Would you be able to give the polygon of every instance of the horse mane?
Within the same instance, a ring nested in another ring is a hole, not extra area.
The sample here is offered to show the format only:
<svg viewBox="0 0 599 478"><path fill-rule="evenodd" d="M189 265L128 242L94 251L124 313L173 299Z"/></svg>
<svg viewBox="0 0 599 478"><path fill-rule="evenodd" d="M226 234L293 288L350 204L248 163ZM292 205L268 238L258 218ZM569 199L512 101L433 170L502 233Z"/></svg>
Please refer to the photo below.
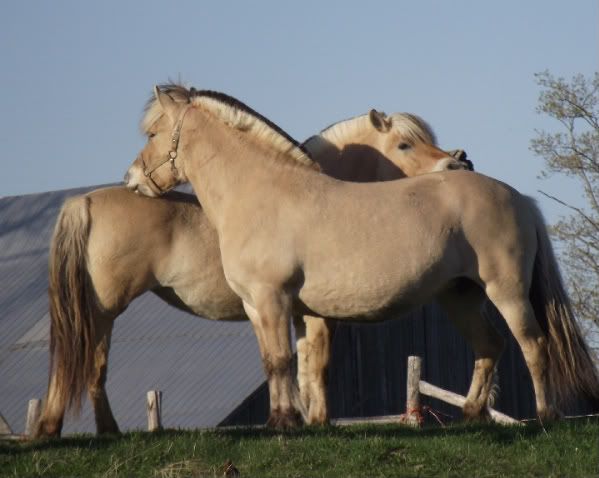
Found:
<svg viewBox="0 0 599 478"><path fill-rule="evenodd" d="M309 138L303 143L304 147L315 154L332 143L339 146L356 142L360 135L371 131L373 127L368 114L363 114L333 124L323 129L320 133ZM394 113L388 117L391 121L393 130L407 141L413 143L422 142L428 144L437 145L437 139L435 134L429 124L420 117L416 115L408 113Z"/></svg>
<svg viewBox="0 0 599 478"><path fill-rule="evenodd" d="M256 139L266 142L278 152L291 158L301 165L320 171L320 166L312 158L309 151L277 125L239 100L226 94L210 90L197 90L193 87L188 88L180 84L170 83L158 86L160 90L168 95L177 102L184 103L204 108L231 127L244 132L251 131ZM163 112L154 95L146 103L141 124L142 131L147 132L152 125L162 116Z"/></svg>

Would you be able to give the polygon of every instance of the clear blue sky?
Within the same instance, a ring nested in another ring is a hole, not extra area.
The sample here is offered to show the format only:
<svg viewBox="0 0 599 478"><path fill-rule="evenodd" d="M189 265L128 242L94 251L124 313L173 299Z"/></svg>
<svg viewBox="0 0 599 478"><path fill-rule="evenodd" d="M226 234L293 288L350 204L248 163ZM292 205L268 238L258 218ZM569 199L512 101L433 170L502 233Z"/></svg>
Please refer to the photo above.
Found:
<svg viewBox="0 0 599 478"><path fill-rule="evenodd" d="M197 87L223 91L246 102L300 140L341 119L363 113L374 107L389 112L404 111L419 114L433 126L442 147L466 149L477 170L505 181L525 193L538 197L550 221L563 211L536 193L539 188L574 201L578 191L564 179L537 180L543 163L527 149L536 129L553 129L555 124L535 112L539 90L532 75L546 68L558 76L589 75L599 69L599 4L596 0L408 1L353 2L345 1L173 1L22 1L3 2L0 20L0 112L0 144L2 151L0 197L121 181L126 168L144 142L137 128L143 105L154 84L177 78Z"/></svg>

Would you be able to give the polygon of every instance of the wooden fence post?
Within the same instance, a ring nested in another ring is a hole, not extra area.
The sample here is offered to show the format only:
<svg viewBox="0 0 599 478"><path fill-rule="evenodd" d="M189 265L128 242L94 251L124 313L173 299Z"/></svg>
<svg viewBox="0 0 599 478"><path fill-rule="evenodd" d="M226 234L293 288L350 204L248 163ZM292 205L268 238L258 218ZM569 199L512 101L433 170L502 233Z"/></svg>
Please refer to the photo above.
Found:
<svg viewBox="0 0 599 478"><path fill-rule="evenodd" d="M406 404L405 423L415 426L420 426L422 420L420 410L420 385L422 361L421 357L415 356L408 356L407 379L407 391Z"/></svg>
<svg viewBox="0 0 599 478"><path fill-rule="evenodd" d="M30 437L34 435L36 428L38 422L40 417L41 411L41 399L31 399L28 403L28 407L25 428L25 435Z"/></svg>
<svg viewBox="0 0 599 478"><path fill-rule="evenodd" d="M148 431L156 431L162 429L161 416L161 406L162 392L157 390L147 391L147 409L148 427Z"/></svg>
<svg viewBox="0 0 599 478"><path fill-rule="evenodd" d="M2 414L0 412L0 435L8 435L13 433L11 428L10 426Z"/></svg>
<svg viewBox="0 0 599 478"><path fill-rule="evenodd" d="M445 390L429 383L421 379L422 359L417 356L408 356L407 379L406 412L400 415L393 415L381 417L349 418L332 420L337 425L348 425L360 423L400 423L416 427L420 426L424 423L423 410L428 410L431 414L435 415L429 407L422 407L420 401L421 395L425 395L438 399L455 406L463 408L467 398L456 393ZM493 409L488 406L488 411L491 417L495 422L508 425L522 425L519 421Z"/></svg>

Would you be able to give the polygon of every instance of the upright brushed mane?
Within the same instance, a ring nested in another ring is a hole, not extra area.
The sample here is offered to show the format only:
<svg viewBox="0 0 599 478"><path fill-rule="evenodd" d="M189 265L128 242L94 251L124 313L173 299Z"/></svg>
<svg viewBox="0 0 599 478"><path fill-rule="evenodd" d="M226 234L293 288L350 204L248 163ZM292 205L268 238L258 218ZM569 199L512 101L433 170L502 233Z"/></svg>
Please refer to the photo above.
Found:
<svg viewBox="0 0 599 478"><path fill-rule="evenodd" d="M314 154L322 149L328 144L344 145L356 142L356 139L372 132L374 128L367 113L352 118L340 121L329 126L321 131L320 134L313 136L304 142L305 147ZM428 144L437 145L437 141L436 136L429 124L417 115L406 113L394 113L388 117L391 121L392 131L405 141L412 143L422 142Z"/></svg>
<svg viewBox="0 0 599 478"><path fill-rule="evenodd" d="M223 93L209 90L197 90L193 88L188 88L179 84L171 83L159 86L160 91L169 95L175 102L191 104L192 106L205 109L229 126L238 130L249 133L259 141L265 142L275 150L303 165L320 171L320 166L311 157L309 151L274 123L237 99ZM153 94L146 105L141 123L142 132L147 132L154 123L159 120L164 112Z"/></svg>

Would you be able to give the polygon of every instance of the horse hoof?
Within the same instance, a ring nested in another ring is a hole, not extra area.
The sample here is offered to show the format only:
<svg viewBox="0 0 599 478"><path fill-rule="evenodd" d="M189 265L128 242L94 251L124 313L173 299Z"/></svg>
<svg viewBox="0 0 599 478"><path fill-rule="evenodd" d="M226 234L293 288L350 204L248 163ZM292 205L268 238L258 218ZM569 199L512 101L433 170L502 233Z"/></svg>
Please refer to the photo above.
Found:
<svg viewBox="0 0 599 478"><path fill-rule="evenodd" d="M486 407L481 407L474 404L470 404L466 403L463 408L463 414L465 421L472 422L487 422L492 421L488 410Z"/></svg>
<svg viewBox="0 0 599 478"><path fill-rule="evenodd" d="M563 418L563 413L558 409L553 407L549 407L545 409L538 412L538 418L541 423L546 423L555 421L559 420Z"/></svg>
<svg viewBox="0 0 599 478"><path fill-rule="evenodd" d="M273 411L270 416L267 422L267 427L272 428L278 430L288 430L297 428L301 426L303 422L301 416L298 412L292 410L286 413L279 411Z"/></svg>
<svg viewBox="0 0 599 478"><path fill-rule="evenodd" d="M118 427L114 429L106 429L98 430L97 433L99 435L120 435L121 433Z"/></svg>
<svg viewBox="0 0 599 478"><path fill-rule="evenodd" d="M325 416L319 415L317 416L309 417L306 423L307 425L314 426L328 426L330 423L328 416Z"/></svg>
<svg viewBox="0 0 599 478"><path fill-rule="evenodd" d="M60 438L61 434L61 425L51 425L44 422L40 422L37 427L33 436L34 439L43 439Z"/></svg>

